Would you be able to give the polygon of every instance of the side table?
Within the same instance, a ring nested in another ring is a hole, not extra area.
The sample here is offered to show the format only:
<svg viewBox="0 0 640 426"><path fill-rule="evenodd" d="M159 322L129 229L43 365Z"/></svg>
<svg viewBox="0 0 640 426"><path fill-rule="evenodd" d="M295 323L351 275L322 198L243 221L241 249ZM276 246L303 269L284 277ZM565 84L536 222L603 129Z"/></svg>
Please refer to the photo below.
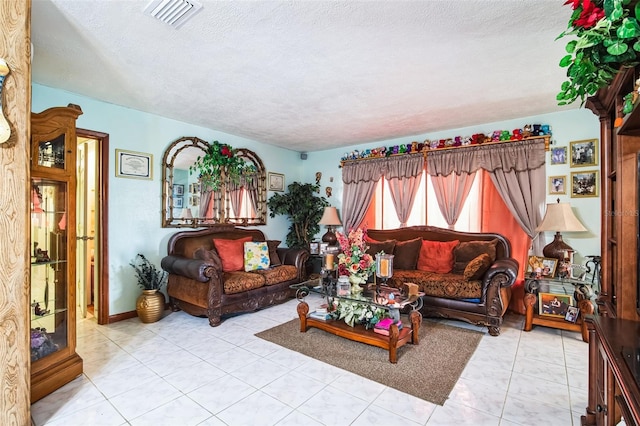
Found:
<svg viewBox="0 0 640 426"><path fill-rule="evenodd" d="M589 337L585 321L585 316L594 313L594 306L590 299L586 298L583 291L578 291L584 286L591 289L591 282L569 279L551 278L546 277L544 278L526 278L524 287L525 291L524 301L526 312L524 331L531 331L534 325L538 325L558 329L580 332L582 336L583 341L588 342ZM539 311L539 293L560 293L561 290L563 294L572 294L575 300L575 304L579 309L579 314L575 322L571 322L562 318L541 314Z"/></svg>

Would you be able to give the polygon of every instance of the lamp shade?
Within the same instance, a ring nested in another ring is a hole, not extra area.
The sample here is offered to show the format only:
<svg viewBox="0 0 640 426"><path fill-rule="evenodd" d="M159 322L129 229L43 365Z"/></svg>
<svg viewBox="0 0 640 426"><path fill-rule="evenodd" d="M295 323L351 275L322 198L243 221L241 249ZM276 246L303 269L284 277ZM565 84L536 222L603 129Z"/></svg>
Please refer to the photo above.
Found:
<svg viewBox="0 0 640 426"><path fill-rule="evenodd" d="M542 223L537 227L536 231L553 231L577 232L588 231L577 218L574 214L569 203L558 203L560 202L547 204L547 209Z"/></svg>
<svg viewBox="0 0 640 426"><path fill-rule="evenodd" d="M338 226L342 224L338 216L336 207L325 207L322 218L320 219L319 224L321 225Z"/></svg>
<svg viewBox="0 0 640 426"><path fill-rule="evenodd" d="M187 208L185 209L183 209L182 216L183 219L191 219L193 218L192 214L191 209Z"/></svg>

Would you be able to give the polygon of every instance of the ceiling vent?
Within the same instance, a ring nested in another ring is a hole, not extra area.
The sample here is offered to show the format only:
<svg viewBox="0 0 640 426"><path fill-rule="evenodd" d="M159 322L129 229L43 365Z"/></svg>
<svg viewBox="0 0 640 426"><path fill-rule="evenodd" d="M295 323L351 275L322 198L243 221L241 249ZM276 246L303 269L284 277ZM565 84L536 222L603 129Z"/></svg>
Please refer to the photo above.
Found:
<svg viewBox="0 0 640 426"><path fill-rule="evenodd" d="M202 8L202 4L196 2L192 0L153 0L144 8L144 14L151 16L177 29L183 25L188 20L192 17Z"/></svg>

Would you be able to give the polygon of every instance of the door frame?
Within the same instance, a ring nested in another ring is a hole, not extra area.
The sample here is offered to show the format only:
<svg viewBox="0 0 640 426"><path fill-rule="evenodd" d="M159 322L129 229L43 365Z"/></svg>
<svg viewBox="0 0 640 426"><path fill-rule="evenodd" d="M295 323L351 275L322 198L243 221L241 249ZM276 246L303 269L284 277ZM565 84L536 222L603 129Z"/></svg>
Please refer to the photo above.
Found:
<svg viewBox="0 0 640 426"><path fill-rule="evenodd" d="M99 273L97 295L94 296L98 304L98 310L97 321L99 325L109 324L109 273L107 265L109 265L108 242L108 210L109 144L109 134L92 130L76 128L76 136L89 138L97 140L98 146L96 158L97 164L97 170L98 186L100 189L99 197L96 197L96 208L98 211L98 234L100 237L96 244L99 249L99 256L94 261Z"/></svg>

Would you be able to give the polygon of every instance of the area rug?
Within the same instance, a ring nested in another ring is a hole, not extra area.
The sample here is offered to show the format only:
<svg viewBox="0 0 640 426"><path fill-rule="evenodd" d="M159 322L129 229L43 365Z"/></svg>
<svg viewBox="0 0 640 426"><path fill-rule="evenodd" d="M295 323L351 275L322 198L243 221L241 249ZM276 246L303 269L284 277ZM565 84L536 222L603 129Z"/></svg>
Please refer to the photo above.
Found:
<svg viewBox="0 0 640 426"><path fill-rule="evenodd" d="M311 327L305 334L299 331L299 320L295 319L255 335L260 338L359 375L406 393L439 405L443 405L482 337L483 333L447 325L434 321L424 320L420 330L420 340L419 345L408 344L398 349L398 364L391 364L388 359L388 352L383 349L348 340Z"/></svg>

